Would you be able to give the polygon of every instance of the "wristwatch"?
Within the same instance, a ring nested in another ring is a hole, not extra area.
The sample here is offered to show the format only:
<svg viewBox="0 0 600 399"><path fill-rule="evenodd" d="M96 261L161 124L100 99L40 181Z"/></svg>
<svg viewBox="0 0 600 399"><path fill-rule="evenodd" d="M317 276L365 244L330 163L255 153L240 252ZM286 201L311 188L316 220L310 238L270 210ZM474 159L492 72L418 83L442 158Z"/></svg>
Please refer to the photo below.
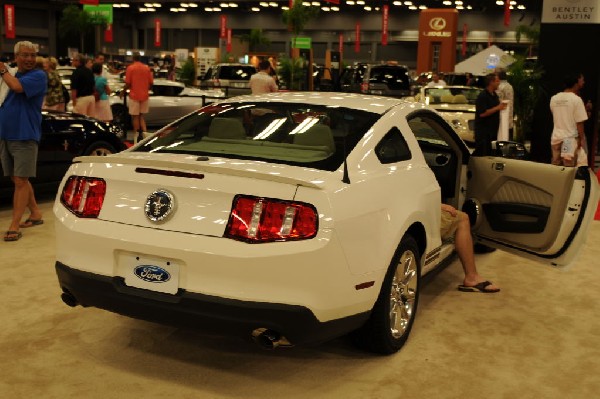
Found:
<svg viewBox="0 0 600 399"><path fill-rule="evenodd" d="M1 69L0 70L0 77L4 75L4 74L8 72L9 71L5 68Z"/></svg>

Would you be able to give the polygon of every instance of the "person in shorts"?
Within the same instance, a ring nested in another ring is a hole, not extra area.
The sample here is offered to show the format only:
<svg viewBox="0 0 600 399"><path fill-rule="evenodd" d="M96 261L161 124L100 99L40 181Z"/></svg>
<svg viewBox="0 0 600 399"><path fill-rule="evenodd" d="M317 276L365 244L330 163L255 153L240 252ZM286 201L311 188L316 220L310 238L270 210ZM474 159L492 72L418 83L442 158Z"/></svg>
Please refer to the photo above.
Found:
<svg viewBox="0 0 600 399"><path fill-rule="evenodd" d="M16 43L14 49L17 65L17 71L14 76L8 72L6 65L0 61L0 78L10 89L0 109L0 156L4 175L10 177L14 184L13 206L11 223L4 236L4 241L18 241L22 235L20 229L39 225L43 223L42 215L36 201L33 188L28 178L36 176L38 145L41 138L41 126L42 118L41 111L47 87L47 77L45 71L36 68L37 46L29 41L21 41ZM30 214L22 224L21 220L27 207Z"/></svg>
<svg viewBox="0 0 600 399"><path fill-rule="evenodd" d="M137 140L143 139L143 132L147 131L146 123L144 118L144 114L148 113L149 109L148 101L149 97L149 91L153 84L153 76L152 72L148 66L140 62L140 54L137 52L133 54L133 63L126 68L125 89L129 89L128 107L132 120L135 138Z"/></svg>
<svg viewBox="0 0 600 399"><path fill-rule="evenodd" d="M462 284L458 286L458 290L465 292L471 292L494 293L501 290L490 282L484 279L478 274L475 263L474 250L468 215L447 204L441 204L441 236L442 240L454 239L455 248L461 262L465 276Z"/></svg>

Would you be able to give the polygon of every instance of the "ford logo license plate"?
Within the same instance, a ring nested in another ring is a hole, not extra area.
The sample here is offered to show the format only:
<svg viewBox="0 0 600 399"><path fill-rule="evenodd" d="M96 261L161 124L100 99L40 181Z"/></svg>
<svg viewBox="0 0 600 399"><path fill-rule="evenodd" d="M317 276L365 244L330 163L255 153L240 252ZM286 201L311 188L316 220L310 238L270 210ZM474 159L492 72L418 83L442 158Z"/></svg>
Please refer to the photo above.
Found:
<svg viewBox="0 0 600 399"><path fill-rule="evenodd" d="M171 276L168 271L160 267L152 265L140 265L134 268L134 274L139 278L144 281L152 283L164 283L170 280Z"/></svg>

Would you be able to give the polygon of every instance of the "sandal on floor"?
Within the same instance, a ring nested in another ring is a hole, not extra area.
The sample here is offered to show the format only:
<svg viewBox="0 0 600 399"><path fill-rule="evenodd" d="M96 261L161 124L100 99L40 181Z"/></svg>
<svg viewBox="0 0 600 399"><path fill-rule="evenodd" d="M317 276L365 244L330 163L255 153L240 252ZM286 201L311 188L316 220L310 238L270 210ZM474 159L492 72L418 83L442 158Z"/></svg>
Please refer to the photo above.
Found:
<svg viewBox="0 0 600 399"><path fill-rule="evenodd" d="M482 282L477 284L473 286L460 285L458 286L458 290L464 292L472 292L491 293L495 293L500 291L500 289L487 289L488 285L489 286L493 284L489 281L484 281Z"/></svg>
<svg viewBox="0 0 600 399"><path fill-rule="evenodd" d="M9 242L10 241L17 241L22 237L22 233L19 231L10 231L10 230L5 233L4 240L5 241Z"/></svg>
<svg viewBox="0 0 600 399"><path fill-rule="evenodd" d="M29 218L24 221L24 222L20 224L20 228L27 228L37 226L44 224L44 220L42 219L31 219Z"/></svg>

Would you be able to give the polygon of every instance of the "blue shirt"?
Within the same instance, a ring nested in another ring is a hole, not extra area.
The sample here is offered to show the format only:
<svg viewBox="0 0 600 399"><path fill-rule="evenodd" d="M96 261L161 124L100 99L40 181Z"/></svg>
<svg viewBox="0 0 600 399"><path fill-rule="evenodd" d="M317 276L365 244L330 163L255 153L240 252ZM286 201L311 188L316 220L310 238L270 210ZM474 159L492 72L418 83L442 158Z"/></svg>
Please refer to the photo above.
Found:
<svg viewBox="0 0 600 399"><path fill-rule="evenodd" d="M42 105L47 88L47 75L42 69L35 69L25 73L17 72L15 76L20 82L23 89L23 93L17 93L11 90L0 108L0 139L15 141L35 140L39 142L41 138L41 124L42 118L41 111Z"/></svg>
<svg viewBox="0 0 600 399"><path fill-rule="evenodd" d="M101 76L95 76L95 88L96 90L99 94L99 100L108 100L108 96L106 93L107 80L105 77Z"/></svg>

